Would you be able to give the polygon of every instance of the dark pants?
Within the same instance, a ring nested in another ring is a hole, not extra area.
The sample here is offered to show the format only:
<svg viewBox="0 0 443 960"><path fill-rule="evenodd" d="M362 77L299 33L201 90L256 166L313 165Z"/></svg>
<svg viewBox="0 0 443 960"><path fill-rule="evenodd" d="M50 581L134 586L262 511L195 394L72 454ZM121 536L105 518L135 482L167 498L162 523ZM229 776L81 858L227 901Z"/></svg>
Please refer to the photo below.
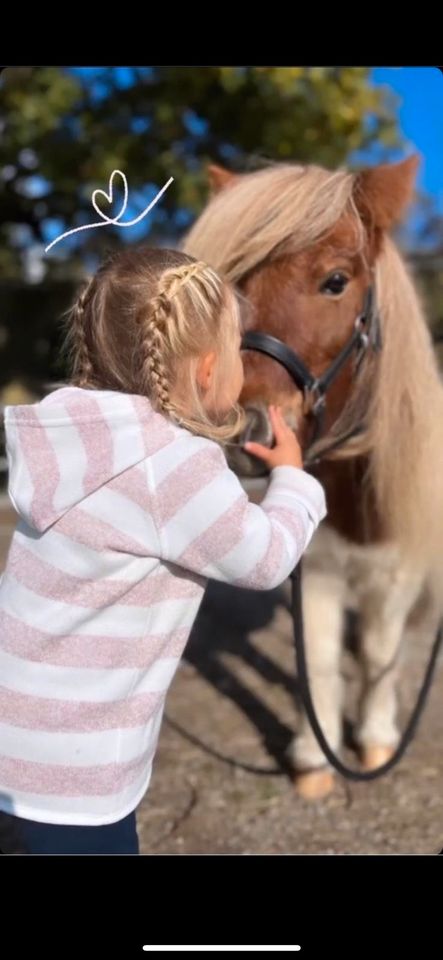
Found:
<svg viewBox="0 0 443 960"><path fill-rule="evenodd" d="M77 826L42 823L17 817L0 811L0 852L4 854L138 854L139 850L135 811L123 819L115 823L96 826Z"/></svg>

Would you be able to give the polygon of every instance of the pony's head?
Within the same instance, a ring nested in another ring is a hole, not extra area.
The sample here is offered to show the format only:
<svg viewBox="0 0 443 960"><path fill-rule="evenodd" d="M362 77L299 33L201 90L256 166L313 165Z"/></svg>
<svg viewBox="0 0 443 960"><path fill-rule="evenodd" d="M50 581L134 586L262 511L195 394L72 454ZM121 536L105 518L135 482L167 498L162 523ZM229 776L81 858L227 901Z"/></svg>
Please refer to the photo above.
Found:
<svg viewBox="0 0 443 960"><path fill-rule="evenodd" d="M325 372L353 332L355 321L362 309L366 290L374 281L374 270L384 233L401 218L412 196L417 160L413 157L398 165L372 168L356 176L344 171L330 172L318 167L276 166L242 177L215 166L210 168L211 187L216 196L188 237L186 249L205 257L241 289L249 305L244 317L245 329L264 331L281 340L298 355L316 378ZM277 361L250 350L244 354L245 384L241 399L247 413L246 433L250 439L269 444L272 435L267 409L270 402L282 405L287 420L297 431L304 448L312 435L312 419L304 413L301 398L289 373ZM353 388L353 361L351 357L328 392L324 433L337 423ZM243 476L263 471L262 463L246 454L240 446L230 452L231 462Z"/></svg>
<svg viewBox="0 0 443 960"><path fill-rule="evenodd" d="M392 227L402 219L413 196L418 159L413 156L398 164L377 166L354 174L344 170L332 172L316 166L277 164L246 175L232 174L218 166L209 168L213 197L186 238L185 251L206 261L238 287L245 297L245 329L262 331L277 337L294 350L315 377L321 376L348 341L364 303L366 291L373 285L381 323L383 346L380 355L368 351L356 377L354 356L345 364L327 394L324 434L330 438L350 430L362 420L366 430L332 456L368 455L368 474L388 536L416 527L413 502L429 484L425 480L423 437L429 430L431 393L440 404L442 392L430 337L415 290L405 266L388 234ZM289 374L277 361L250 350L244 354L245 382L241 400L247 411L249 439L269 444L272 436L266 408L270 402L281 404L288 421L295 427L304 447L310 443L311 420ZM241 450L242 436L237 449L230 451L230 463L239 474L251 476L262 472L262 464ZM316 446L321 453L322 439Z"/></svg>

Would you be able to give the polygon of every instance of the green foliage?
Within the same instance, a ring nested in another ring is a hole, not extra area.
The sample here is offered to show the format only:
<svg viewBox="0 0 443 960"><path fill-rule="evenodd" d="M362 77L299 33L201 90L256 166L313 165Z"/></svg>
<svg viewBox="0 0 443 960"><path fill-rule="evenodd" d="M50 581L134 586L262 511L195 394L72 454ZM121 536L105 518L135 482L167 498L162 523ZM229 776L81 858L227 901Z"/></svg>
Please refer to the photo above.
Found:
<svg viewBox="0 0 443 960"><path fill-rule="evenodd" d="M381 142L388 145L398 142L394 105L388 91L370 86L367 67L175 67L131 68L111 68L69 70L65 68L7 68L0 77L0 169L7 178L0 181L0 277L19 277L22 271L21 251L31 242L44 243L42 225L47 218L60 218L65 230L90 220L92 189L106 185L113 168L125 171L132 196L149 182L161 187L171 175L176 179L172 188L166 192L152 219L155 239L175 237L202 207L207 197L206 164L214 161L239 169L251 169L263 159L313 161L332 167L344 162L351 151ZM84 234L79 250L101 255L104 247L122 242L121 231L111 229ZM48 277L78 270L81 255L70 252L65 261L47 261ZM36 175L45 181L38 197L30 195Z"/></svg>

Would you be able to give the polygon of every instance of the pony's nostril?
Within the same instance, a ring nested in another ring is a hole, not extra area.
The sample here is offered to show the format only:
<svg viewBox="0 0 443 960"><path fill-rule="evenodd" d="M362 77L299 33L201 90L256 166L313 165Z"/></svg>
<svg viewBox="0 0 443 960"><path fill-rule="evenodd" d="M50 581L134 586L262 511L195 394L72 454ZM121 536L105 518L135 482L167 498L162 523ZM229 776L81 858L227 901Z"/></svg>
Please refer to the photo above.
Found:
<svg viewBox="0 0 443 960"><path fill-rule="evenodd" d="M255 440L257 440L257 436L259 429L259 421L258 412L247 408L246 412L247 418L247 422L241 437L243 443Z"/></svg>
<svg viewBox="0 0 443 960"><path fill-rule="evenodd" d="M268 473L268 469L264 462L243 449L246 442L257 442L271 447L273 437L271 427L267 415L267 409L258 405L251 407L245 405L246 422L244 428L234 444L228 445L226 453L229 465L234 472L240 477L250 478L265 477Z"/></svg>
<svg viewBox="0 0 443 960"><path fill-rule="evenodd" d="M252 440L252 423L248 422L245 427L240 436L240 441L242 445L247 443Z"/></svg>
<svg viewBox="0 0 443 960"><path fill-rule="evenodd" d="M240 440L241 444L249 442L256 442L264 445L271 446L273 437L272 432L267 413L266 408L258 407L246 407L245 411L247 419L246 425L241 435Z"/></svg>

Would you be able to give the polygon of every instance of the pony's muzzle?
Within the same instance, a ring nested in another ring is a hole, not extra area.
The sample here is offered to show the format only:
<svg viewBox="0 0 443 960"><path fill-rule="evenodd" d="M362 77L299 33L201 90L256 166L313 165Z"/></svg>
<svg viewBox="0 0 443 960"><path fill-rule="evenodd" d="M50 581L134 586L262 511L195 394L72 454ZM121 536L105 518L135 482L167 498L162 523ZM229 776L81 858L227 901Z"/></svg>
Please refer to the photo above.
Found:
<svg viewBox="0 0 443 960"><path fill-rule="evenodd" d="M268 469L263 461L244 450L244 444L248 442L255 442L271 448L273 441L273 433L266 405L259 404L245 405L246 424L236 440L235 444L228 444L226 448L227 461L232 470L240 476L249 477L255 477L264 476L268 473Z"/></svg>

